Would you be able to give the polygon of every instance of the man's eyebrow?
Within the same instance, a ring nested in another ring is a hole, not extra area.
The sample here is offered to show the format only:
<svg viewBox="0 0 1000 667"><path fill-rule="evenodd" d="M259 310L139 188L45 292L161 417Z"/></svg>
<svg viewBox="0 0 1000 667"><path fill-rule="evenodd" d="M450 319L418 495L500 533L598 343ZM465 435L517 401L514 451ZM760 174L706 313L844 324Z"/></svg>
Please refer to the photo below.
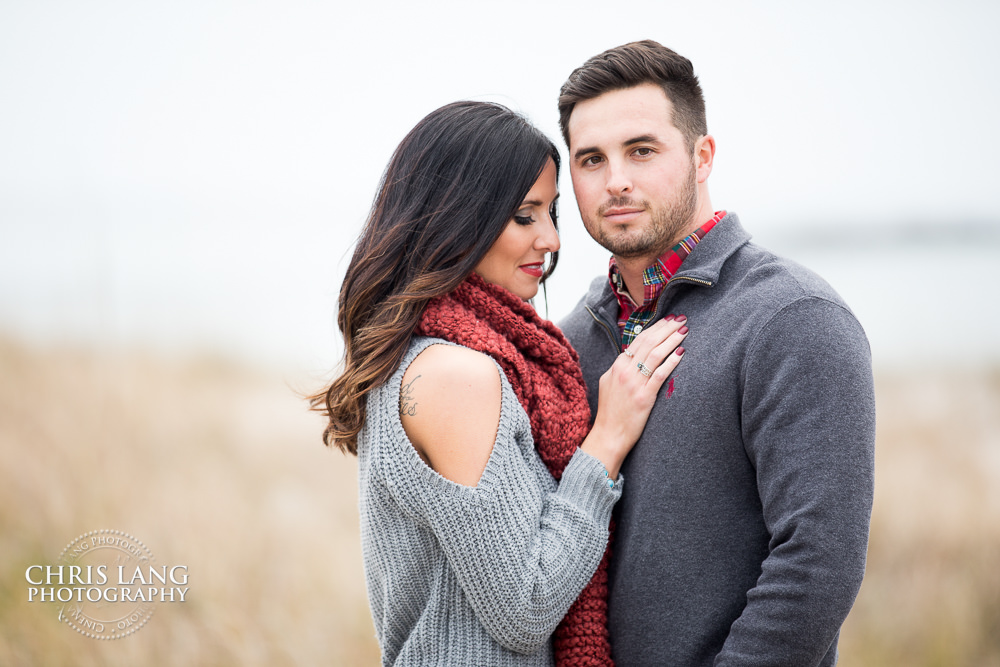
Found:
<svg viewBox="0 0 1000 667"><path fill-rule="evenodd" d="M636 144L645 143L660 143L656 136L647 134L628 139L622 142L622 147L625 148ZM600 152L598 146L579 148L574 154L574 160L578 160L582 157L591 153L595 153Z"/></svg>
<svg viewBox="0 0 1000 667"><path fill-rule="evenodd" d="M641 143L659 143L659 141L654 135L650 135L646 134L648 135L643 135L632 138L623 142L622 146L625 147Z"/></svg>

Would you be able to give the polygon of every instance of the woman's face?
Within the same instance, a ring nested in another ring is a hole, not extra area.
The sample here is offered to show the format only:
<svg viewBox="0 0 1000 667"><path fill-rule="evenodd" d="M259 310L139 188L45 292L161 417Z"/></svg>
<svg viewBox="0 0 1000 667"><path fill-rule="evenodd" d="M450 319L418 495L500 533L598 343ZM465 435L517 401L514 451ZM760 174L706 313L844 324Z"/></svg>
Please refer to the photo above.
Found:
<svg viewBox="0 0 1000 667"><path fill-rule="evenodd" d="M502 286L526 301L537 294L539 282L544 272L546 253L558 251L560 244L552 215L555 200L558 196L555 163L550 158L514 216L509 222L500 236L475 268L475 272L487 282Z"/></svg>

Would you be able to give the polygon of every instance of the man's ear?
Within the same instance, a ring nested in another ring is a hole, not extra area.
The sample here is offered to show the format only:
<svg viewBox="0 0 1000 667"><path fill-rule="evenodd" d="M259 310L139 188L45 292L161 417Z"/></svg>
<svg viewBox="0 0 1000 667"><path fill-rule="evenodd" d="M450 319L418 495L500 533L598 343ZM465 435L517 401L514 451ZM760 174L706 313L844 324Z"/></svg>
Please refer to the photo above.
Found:
<svg viewBox="0 0 1000 667"><path fill-rule="evenodd" d="M697 179L698 184L706 182L712 170L714 160L715 148L715 141L713 135L704 135L696 141L694 149L694 156Z"/></svg>

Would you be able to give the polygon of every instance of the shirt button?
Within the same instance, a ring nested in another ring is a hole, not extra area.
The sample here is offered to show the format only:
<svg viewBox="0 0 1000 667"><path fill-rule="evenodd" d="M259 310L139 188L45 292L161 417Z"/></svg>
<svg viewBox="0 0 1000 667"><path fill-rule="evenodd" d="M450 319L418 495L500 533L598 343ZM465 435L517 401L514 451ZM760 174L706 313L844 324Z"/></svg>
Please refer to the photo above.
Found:
<svg viewBox="0 0 1000 667"><path fill-rule="evenodd" d="M638 335L638 334L642 332L643 328L644 327L640 324L636 324L634 328L634 333Z"/></svg>

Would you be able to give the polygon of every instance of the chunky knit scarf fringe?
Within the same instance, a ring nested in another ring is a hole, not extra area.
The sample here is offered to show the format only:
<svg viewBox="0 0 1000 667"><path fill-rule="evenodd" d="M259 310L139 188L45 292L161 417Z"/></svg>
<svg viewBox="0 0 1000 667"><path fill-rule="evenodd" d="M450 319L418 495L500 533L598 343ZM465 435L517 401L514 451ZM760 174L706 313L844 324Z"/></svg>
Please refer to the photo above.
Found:
<svg viewBox="0 0 1000 667"><path fill-rule="evenodd" d="M505 289L486 282L473 273L452 292L429 302L416 329L417 334L442 338L490 355L500 365L529 417L536 448L543 461L557 480L588 432L590 413L577 353L554 324L539 317L532 306ZM553 642L556 664L560 666L612 666L607 625L608 569L609 547L592 579L583 590L555 631Z"/></svg>

